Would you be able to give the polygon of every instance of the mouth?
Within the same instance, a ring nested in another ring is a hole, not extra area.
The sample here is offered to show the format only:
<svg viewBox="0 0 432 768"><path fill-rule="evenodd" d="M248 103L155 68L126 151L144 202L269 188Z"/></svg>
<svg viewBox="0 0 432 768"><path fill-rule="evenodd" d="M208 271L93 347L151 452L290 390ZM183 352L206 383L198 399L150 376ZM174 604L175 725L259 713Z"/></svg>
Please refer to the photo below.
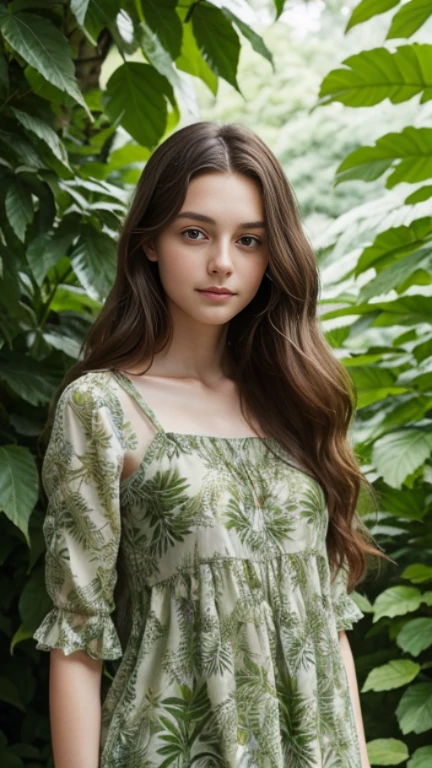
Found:
<svg viewBox="0 0 432 768"><path fill-rule="evenodd" d="M196 289L200 294L206 297L214 300L218 300L227 299L237 295L227 290L203 289L204 290Z"/></svg>

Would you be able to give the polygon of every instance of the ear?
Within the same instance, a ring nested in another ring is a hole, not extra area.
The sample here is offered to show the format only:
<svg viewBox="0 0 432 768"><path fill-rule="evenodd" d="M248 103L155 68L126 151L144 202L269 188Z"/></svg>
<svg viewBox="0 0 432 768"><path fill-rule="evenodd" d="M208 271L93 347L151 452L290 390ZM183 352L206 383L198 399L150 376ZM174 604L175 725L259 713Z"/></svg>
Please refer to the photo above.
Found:
<svg viewBox="0 0 432 768"><path fill-rule="evenodd" d="M146 257L151 261L157 261L158 258L154 242L153 240L149 240L142 245L142 248Z"/></svg>

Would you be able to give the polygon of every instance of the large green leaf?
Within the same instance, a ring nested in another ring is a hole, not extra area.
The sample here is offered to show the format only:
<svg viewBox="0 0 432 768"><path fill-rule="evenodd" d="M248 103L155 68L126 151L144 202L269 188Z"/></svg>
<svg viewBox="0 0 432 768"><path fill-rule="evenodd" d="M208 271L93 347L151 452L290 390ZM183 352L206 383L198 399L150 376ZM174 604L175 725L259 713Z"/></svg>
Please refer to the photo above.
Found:
<svg viewBox="0 0 432 768"><path fill-rule="evenodd" d="M33 133L45 143L60 162L70 169L68 157L66 149L62 141L53 128L47 123L39 118L20 109L11 108L11 110L18 121L29 131Z"/></svg>
<svg viewBox="0 0 432 768"><path fill-rule="evenodd" d="M28 530L29 519L38 498L39 485L38 474L34 457L28 449L17 445L5 445L0 447L0 509L21 531L30 547L30 540Z"/></svg>
<svg viewBox="0 0 432 768"><path fill-rule="evenodd" d="M391 432L381 437L373 444L372 459L377 471L384 479L387 484L395 488L401 488L404 479L423 464L432 452L432 433L425 429L407 427L406 429Z"/></svg>
<svg viewBox="0 0 432 768"><path fill-rule="evenodd" d="M10 178L5 199L5 208L9 223L17 236L23 243L25 239L25 235L28 224L32 221L34 214L32 199L31 195L26 185L24 185L18 176Z"/></svg>
<svg viewBox="0 0 432 768"><path fill-rule="evenodd" d="M70 0L70 5L71 9L75 16L75 17L80 25L83 26L85 21L85 17L87 12L90 0Z"/></svg>
<svg viewBox="0 0 432 768"><path fill-rule="evenodd" d="M71 51L68 41L60 31L50 20L44 17L24 12L12 15L4 7L0 5L0 29L5 39L11 46L24 60L38 71L50 83L63 90L85 109L91 119L91 116L77 83L75 77Z"/></svg>
<svg viewBox="0 0 432 768"><path fill-rule="evenodd" d="M73 268L82 285L92 298L102 300L106 298L112 286L115 277L116 253L116 246L114 242L107 234L99 232L89 226L82 226L78 241L70 257Z"/></svg>
<svg viewBox="0 0 432 768"><path fill-rule="evenodd" d="M432 683L425 682L410 686L402 697L396 710L396 713L402 733L406 734L412 732L419 734L427 731L432 728Z"/></svg>
<svg viewBox="0 0 432 768"><path fill-rule="evenodd" d="M420 322L430 322L430 297L420 295L410 295L404 296L393 301L384 302L378 301L373 303L372 308L383 310L380 315L374 322L374 325L378 327L392 326L396 324L411 325L415 325Z"/></svg>
<svg viewBox="0 0 432 768"><path fill-rule="evenodd" d="M432 764L432 746L424 746L419 748L415 751L410 759L407 764L407 768L429 768Z"/></svg>
<svg viewBox="0 0 432 768"><path fill-rule="evenodd" d="M330 72L321 83L318 105L338 101L351 107L372 106L381 102L387 98L394 104L402 103L421 93L420 103L424 103L432 98L432 68L430 64L432 53L432 45L415 43L399 47L396 51L391 52L384 48L376 48L363 51L344 60L345 69L337 69Z"/></svg>
<svg viewBox="0 0 432 768"><path fill-rule="evenodd" d="M201 79L208 87L215 97L218 90L218 79L216 75L204 59L198 46L194 35L191 23L185 23L183 29L183 36L181 52L175 63L177 68ZM184 21L189 11L189 7L183 6L177 6L177 13L182 21Z"/></svg>
<svg viewBox="0 0 432 768"><path fill-rule="evenodd" d="M259 36L251 27L246 24L228 8L222 8L222 10L227 19L236 25L241 33L250 43L254 50L268 60L272 64L273 73L275 73L275 67L272 53L267 47L262 37Z"/></svg>
<svg viewBox="0 0 432 768"><path fill-rule="evenodd" d="M417 183L432 177L432 128L416 128L412 126L407 126L399 133L389 133L379 138L373 147L364 146L355 150L346 157L337 169L336 184L355 179L370 181L374 180L396 164L393 171L386 180L386 187L390 189L400 182Z"/></svg>
<svg viewBox="0 0 432 768"><path fill-rule="evenodd" d="M358 400L357 405L359 409L378 402L392 395L402 394L407 388L397 385L395 375L390 369L376 366L366 366L350 367L349 372L355 384L357 392Z"/></svg>
<svg viewBox="0 0 432 768"><path fill-rule="evenodd" d="M396 638L396 643L402 650L415 656L417 656L423 651L432 645L432 618L420 617L407 622L398 634Z"/></svg>
<svg viewBox="0 0 432 768"><path fill-rule="evenodd" d="M389 411L382 422L381 427L384 431L393 428L401 426L408 422L412 422L420 420L425 416L432 406L432 398L425 396L419 396L417 393L413 395L409 394L405 400L400 399L396 406Z"/></svg>
<svg viewBox="0 0 432 768"><path fill-rule="evenodd" d="M370 764L380 766L387 766L398 765L403 762L408 758L408 750L406 745L399 740L389 738L387 739L377 739L367 742L367 751Z"/></svg>
<svg viewBox="0 0 432 768"><path fill-rule="evenodd" d="M40 169L46 168L46 164L42 159L31 143L16 128L15 132L0 130L0 146L2 143L8 156L17 157L21 162L21 164L31 168Z"/></svg>
<svg viewBox="0 0 432 768"><path fill-rule="evenodd" d="M411 222L409 226L392 227L377 235L372 245L364 249L357 263L354 273L356 277L363 272L373 266L378 271L393 263L395 257L400 258L410 253L425 244L426 240L432 240L432 216L427 216Z"/></svg>
<svg viewBox="0 0 432 768"><path fill-rule="evenodd" d="M110 171L120 169L130 164L141 163L147 161L150 155L148 148L132 143L128 143L110 153L108 164Z"/></svg>
<svg viewBox="0 0 432 768"><path fill-rule="evenodd" d="M121 9L122 5L121 0L71 0L71 8L79 24L92 44L96 47L99 34L103 29L112 25Z"/></svg>
<svg viewBox="0 0 432 768"><path fill-rule="evenodd" d="M21 628L24 630L30 629L35 631L52 606L52 602L46 593L44 572L44 568L34 568L26 583L20 597L19 604L19 612L23 623Z"/></svg>
<svg viewBox="0 0 432 768"><path fill-rule="evenodd" d="M43 340L53 349L57 349L75 360L79 357L81 343L62 332L61 334L58 330L49 329L43 331Z"/></svg>
<svg viewBox="0 0 432 768"><path fill-rule="evenodd" d="M84 316L96 316L101 308L101 301L93 298L83 287L67 284L62 284L57 287L54 295L51 299L50 303L50 307L53 312L64 313L79 313Z"/></svg>
<svg viewBox="0 0 432 768"><path fill-rule="evenodd" d="M173 60L174 60L180 55L183 35L183 26L179 17L176 12L177 0L139 0L139 4L143 11L146 23L157 35L162 44Z"/></svg>
<svg viewBox="0 0 432 768"><path fill-rule="evenodd" d="M396 38L408 38L422 26L432 15L432 6L430 0L410 0L406 4L402 5L393 18L389 31L387 35L387 39Z"/></svg>
<svg viewBox="0 0 432 768"><path fill-rule="evenodd" d="M404 489L403 493L387 485L380 493L380 506L381 510L388 512L402 519L413 520L421 520L427 512L426 492L423 486L412 489Z"/></svg>
<svg viewBox="0 0 432 768"><path fill-rule="evenodd" d="M424 563L412 563L401 573L401 577L409 580L413 583L422 583L432 581L432 567ZM432 641L432 634L431 636L431 643Z"/></svg>
<svg viewBox="0 0 432 768"><path fill-rule="evenodd" d="M39 233L31 242L27 250L26 255L29 264L35 279L38 285L42 285L44 279L49 269L65 256L72 243L77 236L79 221L77 216L63 218L58 227L54 231Z"/></svg>
<svg viewBox="0 0 432 768"><path fill-rule="evenodd" d="M153 149L158 143L164 134L167 123L167 97L173 102L173 90L168 80L148 64L136 62L127 62L116 69L108 81L107 88L104 98L104 106L111 119L120 119L121 124L138 143Z"/></svg>
<svg viewBox="0 0 432 768"><path fill-rule="evenodd" d="M51 83L39 72L35 68L28 65L24 70L24 75L34 93L46 100L55 104L60 104L64 108L72 109L75 105L77 101L67 94L60 88L55 86Z"/></svg>
<svg viewBox="0 0 432 768"><path fill-rule="evenodd" d="M422 594L417 588L399 585L387 589L376 597L374 605L374 615L373 622L376 622L383 617L390 617L401 616L418 609L422 602Z"/></svg>
<svg viewBox="0 0 432 768"><path fill-rule="evenodd" d="M421 669L420 665L408 659L397 659L391 661L387 664L373 669L368 675L366 680L361 690L364 692L371 690L378 691L391 690L405 685L413 681Z"/></svg>
<svg viewBox="0 0 432 768"><path fill-rule="evenodd" d="M361 0L355 7L346 26L345 32L356 25L364 22L375 16L386 12L399 4L400 0Z"/></svg>
<svg viewBox="0 0 432 768"><path fill-rule="evenodd" d="M156 33L144 22L142 22L137 33L141 47L149 63L162 75L169 81L179 97L179 101L184 105L185 110L197 120L199 119L199 112L196 101L196 95L192 86L185 78L181 78L177 70L174 66L171 56L164 47L160 41ZM166 131L170 130L168 125Z"/></svg>
<svg viewBox="0 0 432 768"><path fill-rule="evenodd" d="M378 296L398 287L402 283L420 267L427 269L430 265L432 260L432 243L428 246L420 249L396 261L363 286L359 294L360 301L364 301L373 297Z"/></svg>
<svg viewBox="0 0 432 768"><path fill-rule="evenodd" d="M279 18L283 11L285 3L285 0L273 0L276 10L276 14L275 21Z"/></svg>
<svg viewBox="0 0 432 768"><path fill-rule="evenodd" d="M4 380L16 395L24 400L34 406L43 405L47 404L52 396L55 383L52 378L38 361L28 356L14 352L0 362L0 380Z"/></svg>
<svg viewBox="0 0 432 768"><path fill-rule="evenodd" d="M202 3L197 4L193 7L192 18L193 32L202 56L217 76L223 78L241 93L237 80L237 73L240 50L240 39L221 9L217 8L204 0Z"/></svg>
<svg viewBox="0 0 432 768"><path fill-rule="evenodd" d="M398 324L405 325L415 325L420 322L430 323L430 297L419 294L417 295L407 295L391 301L378 300L370 303L359 303L354 306L348 306L322 313L321 318L324 320L349 316L359 316L371 314L375 316L372 324L376 327L382 327L393 326Z"/></svg>
<svg viewBox="0 0 432 768"><path fill-rule="evenodd" d="M409 195L407 197L404 202L408 205L409 204L413 205L424 201L432 197L432 185L426 185L417 190Z"/></svg>

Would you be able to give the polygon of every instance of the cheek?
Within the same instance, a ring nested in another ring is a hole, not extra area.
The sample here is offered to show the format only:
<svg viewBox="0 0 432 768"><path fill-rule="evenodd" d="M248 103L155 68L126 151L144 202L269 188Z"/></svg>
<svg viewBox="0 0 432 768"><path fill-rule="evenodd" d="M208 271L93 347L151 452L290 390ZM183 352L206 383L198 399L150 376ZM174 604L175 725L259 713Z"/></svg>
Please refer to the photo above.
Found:
<svg viewBox="0 0 432 768"><path fill-rule="evenodd" d="M197 257L189 251L185 251L182 247L178 246L170 248L168 252L160 255L159 260L159 273L163 284L169 292L178 293L185 286L195 282L199 276L199 266Z"/></svg>
<svg viewBox="0 0 432 768"><path fill-rule="evenodd" d="M254 295L259 287L263 279L267 265L267 261L263 262L260 258L255 261L251 260L245 264L242 274L243 283L246 290Z"/></svg>

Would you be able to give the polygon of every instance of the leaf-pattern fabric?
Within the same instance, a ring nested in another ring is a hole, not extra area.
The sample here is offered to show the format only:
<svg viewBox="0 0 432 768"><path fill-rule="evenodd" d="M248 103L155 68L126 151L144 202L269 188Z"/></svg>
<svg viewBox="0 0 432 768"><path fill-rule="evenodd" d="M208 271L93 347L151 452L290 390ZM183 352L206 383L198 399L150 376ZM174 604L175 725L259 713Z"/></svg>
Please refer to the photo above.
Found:
<svg viewBox="0 0 432 768"><path fill-rule="evenodd" d="M364 615L346 590L346 570L340 569L332 581L325 543L329 517L322 488L273 438L204 436L165 431L135 385L124 373L105 370L85 373L65 388L57 404L53 430L43 463L42 480L49 501L43 529L47 547L45 567L46 583L53 607L34 634L39 650L62 649L67 654L82 648L94 659L119 659L117 670L102 706L100 768L357 768L361 768L359 744L346 672L340 652L338 630L351 628ZM122 481L124 453L137 447L140 420L127 418L121 396L130 398L155 428L155 435L138 468ZM113 617L119 562L127 575L132 614L131 631L123 649Z"/></svg>

